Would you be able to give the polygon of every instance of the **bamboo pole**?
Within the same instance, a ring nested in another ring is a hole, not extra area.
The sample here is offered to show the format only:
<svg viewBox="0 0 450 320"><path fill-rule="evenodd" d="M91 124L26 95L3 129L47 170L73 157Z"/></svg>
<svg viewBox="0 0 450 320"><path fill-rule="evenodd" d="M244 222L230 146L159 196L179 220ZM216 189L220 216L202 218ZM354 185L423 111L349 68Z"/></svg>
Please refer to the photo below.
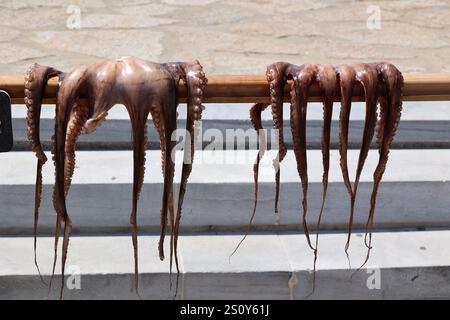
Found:
<svg viewBox="0 0 450 320"><path fill-rule="evenodd" d="M269 87L265 75L208 75L208 84L204 93L204 103L238 103L269 102ZM404 101L445 101L450 100L450 74L439 73L429 74L414 74L404 74L405 83L404 92ZM0 76L0 90L5 90L11 96L12 102L16 104L23 104L24 94L24 85L23 76ZM55 78L50 80L46 88L44 96L44 103L55 103L55 99L58 88L57 79ZM310 97L309 101L321 101L320 91L316 83L310 89ZM363 90L360 84L356 84L355 87L353 101L363 101ZM178 89L179 92L180 102L184 102L186 97L186 89L182 83ZM289 82L286 88L285 101L289 101ZM379 90L383 91L382 85ZM336 100L340 100L338 96Z"/></svg>

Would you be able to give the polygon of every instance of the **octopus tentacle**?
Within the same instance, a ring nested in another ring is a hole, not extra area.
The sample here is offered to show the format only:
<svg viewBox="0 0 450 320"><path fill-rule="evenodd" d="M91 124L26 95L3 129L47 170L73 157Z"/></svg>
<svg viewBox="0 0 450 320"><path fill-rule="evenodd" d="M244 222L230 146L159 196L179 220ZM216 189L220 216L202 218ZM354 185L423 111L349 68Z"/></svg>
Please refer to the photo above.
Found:
<svg viewBox="0 0 450 320"><path fill-rule="evenodd" d="M337 79L335 69L330 65L317 66L318 68L316 79L323 94L323 118L322 143L323 171L323 179L322 177L323 191L322 202L318 218L316 230L316 237L314 255L314 276L315 278L316 262L317 258L318 242L319 231L327 193L328 185L328 179L330 156L330 136L332 116L333 106L337 83ZM314 285L315 281L313 281Z"/></svg>
<svg viewBox="0 0 450 320"><path fill-rule="evenodd" d="M191 146L189 141L185 141L184 152L184 158L182 166L182 170L179 193L177 205L177 211L176 216L174 219L173 196L173 191L171 194L170 202L172 206L170 209L171 221L171 230L170 263L170 272L172 272L173 257L174 259L177 272L176 287L175 297L178 292L179 273L180 274L178 255L178 243L179 227L181 220L181 210L186 190L187 179L192 169L192 163L194 156L194 141ZM189 129L187 129L189 134L189 138L194 136L194 126L188 118L186 125ZM188 136L184 139L188 140ZM190 159L185 159L188 157Z"/></svg>
<svg viewBox="0 0 450 320"><path fill-rule="evenodd" d="M378 100L379 106L380 104L379 118L378 125L376 131L376 143L379 150L379 152L382 147L382 146L384 138L384 132L386 128L386 124L387 116L389 112L389 105L388 98L384 96L379 96Z"/></svg>
<svg viewBox="0 0 450 320"><path fill-rule="evenodd" d="M278 146L279 150L276 159L274 159L273 164L275 171L275 199L274 212L278 218L279 212L280 176L280 164L287 152L287 149L284 141L283 124L283 113L284 89L286 82L286 70L291 64L283 62L278 62L268 66L266 72L266 77L269 84L270 100L270 105L272 109L273 127L278 138ZM265 146L265 140L263 141L264 136L260 134L259 130L262 130L261 112L266 109L268 105L259 103L252 106L250 113L250 117L252 124L257 131L259 142L259 149L257 157L253 167L254 175L254 204L250 220L247 231L234 250L229 257L233 256L247 236L256 213L258 190L259 163L265 151L261 148Z"/></svg>
<svg viewBox="0 0 450 320"><path fill-rule="evenodd" d="M64 185L65 187L65 170L64 165L66 160L65 157L65 141L70 113L75 102L73 96L65 96L63 87L62 86L58 94L56 113L55 132L55 174L54 199L54 206L58 216L58 218L63 224L63 244L61 262L61 282L60 299L62 299L64 289L65 271L65 265L66 261L70 235L72 227L71 221L67 212L66 206ZM56 245L59 233L55 236L55 243Z"/></svg>
<svg viewBox="0 0 450 320"><path fill-rule="evenodd" d="M174 229L173 246L174 252L170 255L174 254L177 273L177 284L178 282L179 269L178 254L178 240L182 211L182 207L187 186L187 182L191 172L194 158L195 144L198 137L196 136L199 131L194 128L201 119L202 112L205 108L202 104L204 90L207 84L207 80L202 67L198 61L194 61L194 63L182 64L183 76L185 79L188 92L186 130L189 134L185 141L183 162L181 175L180 188L177 205L177 210Z"/></svg>
<svg viewBox="0 0 450 320"><path fill-rule="evenodd" d="M158 109L152 109L151 112L154 125L159 135L160 140L161 156L161 163L162 173L165 177L166 149L166 136L164 123L165 123L164 119ZM172 273L172 267L173 259L172 255L173 249L173 242L174 226L175 222L174 218L173 195L173 190L169 196L169 218L171 234L170 247L170 253L171 251L170 260L170 276Z"/></svg>
<svg viewBox="0 0 450 320"><path fill-rule="evenodd" d="M160 139L161 157L161 169L163 174L164 174L165 162L165 137L164 118L163 120L162 115L157 108L150 110L154 126L158 134Z"/></svg>
<svg viewBox="0 0 450 320"><path fill-rule="evenodd" d="M52 287L55 273L58 254L58 244L62 226L61 227L62 220L60 216L57 211L56 218L56 222L54 236L54 254L52 268L52 272L48 289L49 289L49 294ZM52 135L51 140L52 143L51 146L52 161L54 162L54 166L56 167L56 158L55 135ZM52 200L54 205L55 205L56 199L55 190L54 188L52 195ZM55 109L55 115L56 113L56 107ZM55 124L56 122L56 116L55 118Z"/></svg>
<svg viewBox="0 0 450 320"><path fill-rule="evenodd" d="M371 67L370 65L363 64L359 64L354 67L355 71L355 80L362 84L365 93L366 111L362 142L359 155L356 173L351 200L351 204L349 226L349 232L345 249L346 254L348 255L348 251L350 240L354 211L356 196L360 178L375 130L377 118L377 103L378 95L377 91L378 81L378 75L376 69Z"/></svg>
<svg viewBox="0 0 450 320"><path fill-rule="evenodd" d="M67 259L67 255L69 243L69 240L72 229L72 224L71 220L67 214L67 212L64 216L65 222L64 220L63 237L62 257L61 278L61 282L60 299L64 298L63 297L63 292L65 281L65 267Z"/></svg>
<svg viewBox="0 0 450 320"><path fill-rule="evenodd" d="M349 123L351 108L353 92L356 76L355 71L350 65L340 65L338 70L341 98L341 107L339 121L339 145L340 163L341 171L343 176L344 184L350 197L351 203L353 198L353 188L349 176L347 156L348 146L348 139ZM353 222L353 214L350 214L348 226L348 235L345 250L348 259L348 250Z"/></svg>
<svg viewBox="0 0 450 320"><path fill-rule="evenodd" d="M159 136L160 141L161 157L161 169L163 177L165 177L166 159L166 137L165 120L162 112L157 108L151 108L150 111L152 118L154 126ZM161 219L161 225L165 231L165 226L166 220L164 220L164 225ZM173 199L172 193L169 197L169 202L171 203ZM169 211L174 207L169 205ZM161 253L160 256L161 259Z"/></svg>
<svg viewBox="0 0 450 320"><path fill-rule="evenodd" d="M273 126L278 139L278 153L276 158L274 159L273 164L275 171L275 198L274 211L277 218L279 214L280 176L280 164L283 160L287 152L287 149L284 141L283 124L283 113L284 89L287 79L287 71L292 65L285 62L277 62L268 66L266 72L266 77L269 84L270 104L272 110ZM254 175L254 204L247 232L230 255L233 256L247 236L256 213L258 188L259 163L265 151L261 149L261 139L265 137L258 132L262 129L261 113L268 105L259 103L252 106L250 113L251 122L258 134L258 138L260 142L258 155L253 167Z"/></svg>
<svg viewBox="0 0 450 320"><path fill-rule="evenodd" d="M86 106L82 101L78 101L73 108L71 112L66 135L66 142L65 151L66 155L65 159L64 174L65 178L64 183L64 194L66 198L70 187L75 166L75 146L77 138L81 132L83 125L87 118L87 110ZM49 290L51 289L53 282L56 267L59 238L62 226L61 227L62 220L59 214L57 217L55 229L54 251L54 255L51 279L50 281ZM54 162L56 153L55 146L55 136L52 136L52 152ZM54 200L54 204L56 200L54 192L53 202Z"/></svg>
<svg viewBox="0 0 450 320"><path fill-rule="evenodd" d="M65 193L65 197L67 197L72 180L73 175L75 167L75 146L77 139L80 134L82 130L83 126L87 119L88 113L87 105L80 101L78 101L74 107L71 114L68 126L68 130L66 134L66 142L65 151L66 155L65 166L65 183L64 187Z"/></svg>
<svg viewBox="0 0 450 320"><path fill-rule="evenodd" d="M315 78L317 70L315 65L307 64L300 67L293 75L293 79L294 81L291 90L291 126L293 138L294 152L297 163L297 170L301 180L303 195L302 206L303 208L302 223L304 231L309 247L313 250L315 250L311 242L306 218L307 212L307 196L308 186L307 163L307 157L306 153L307 149L306 140L306 119L307 109L308 89Z"/></svg>
<svg viewBox="0 0 450 320"><path fill-rule="evenodd" d="M139 279L138 266L138 238L137 215L137 205L144 180L145 170L145 158L147 142L147 121L148 111L143 111L136 107L134 108L129 108L130 117L133 131L133 173L132 210L131 209L130 220L132 235L132 240L134 252L135 280L135 289L139 297L138 288Z"/></svg>
<svg viewBox="0 0 450 320"><path fill-rule="evenodd" d="M27 108L27 134L32 150L36 154L37 160L35 191L34 222L34 262L40 277L43 281L38 265L36 252L37 246L37 229L39 218L39 211L42 194L42 166L46 163L47 159L42 147L40 139L40 119L42 100L47 82L50 78L61 75L60 71L50 67L42 66L36 63L34 63L27 71L24 78L25 96L24 102Z"/></svg>
<svg viewBox="0 0 450 320"><path fill-rule="evenodd" d="M253 166L254 180L254 199L252 212L250 220L248 224L247 231L234 250L231 254L230 257L237 251L242 243L246 238L250 231L251 225L256 214L257 205L258 199L258 188L259 168L260 162L266 150L266 140L262 125L261 114L268 106L268 104L262 103L256 103L251 107L250 112L250 119L253 126L257 133L259 144L259 148L257 156Z"/></svg>
<svg viewBox="0 0 450 320"><path fill-rule="evenodd" d="M387 164L390 148L398 127L401 115L402 107L402 95L404 82L403 77L396 67L388 63L381 63L376 67L386 88L386 99L381 99L382 107L382 113L380 119L379 131L377 137L379 149L379 161L373 176L374 181L370 203L370 210L368 220L366 226L365 242L368 249L366 258L361 267L365 265L369 258L371 248L372 234L371 230L373 226L376 201L379 186Z"/></svg>
<svg viewBox="0 0 450 320"><path fill-rule="evenodd" d="M278 135L278 145L279 151L275 160L274 159L275 177L275 184L276 182L275 191L275 214L278 215L279 211L278 203L279 205L280 175L280 164L284 158L287 152L287 149L284 141L283 124L283 113L284 89L286 82L286 71L290 64L285 62L277 62L267 67L266 76L269 83L270 97L270 104L272 109L273 125L276 135Z"/></svg>
<svg viewBox="0 0 450 320"><path fill-rule="evenodd" d="M54 254L52 267L52 271L49 285L48 289L50 294L50 291L53 285L53 282L56 269L57 260L58 254L58 250L59 238L61 233L62 225L62 218L61 216L57 214L56 221L54 237Z"/></svg>
<svg viewBox="0 0 450 320"><path fill-rule="evenodd" d="M171 158L172 154L172 150L175 145L171 138L172 133L176 128L176 97L174 96L172 102L166 105L162 111L163 117L165 123L164 128L165 147L164 170L163 169L164 177L162 202L161 219L161 233L158 247L160 260L164 260L164 242L166 231L169 203L173 189L174 163Z"/></svg>

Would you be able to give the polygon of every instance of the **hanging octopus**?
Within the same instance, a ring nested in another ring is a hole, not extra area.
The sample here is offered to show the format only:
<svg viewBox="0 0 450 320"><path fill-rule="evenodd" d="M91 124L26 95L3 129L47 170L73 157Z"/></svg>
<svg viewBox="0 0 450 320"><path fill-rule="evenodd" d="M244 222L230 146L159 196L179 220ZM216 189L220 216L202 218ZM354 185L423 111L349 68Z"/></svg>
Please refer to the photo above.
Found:
<svg viewBox="0 0 450 320"><path fill-rule="evenodd" d="M72 73L64 73L58 70L36 64L32 65L25 75L25 101L28 111L27 115L28 135L32 149L38 159L35 192L34 229L34 246L36 267L36 238L42 189L42 167L47 160L40 141L39 132L40 114L43 95L48 80L53 77L59 77L59 90L57 95L55 125L55 133L53 137L52 152L55 165L55 182L53 196L53 203L57 216L56 221L52 281L55 270L59 237L63 230L63 245L61 261L62 280L60 298L63 294L65 265L72 224L66 206L66 200L75 166L75 145L80 132L91 133L104 121L109 110L116 104L124 104L129 114L132 126L134 171L133 178L132 205L130 220L134 252L135 288L138 293L138 270L137 207L139 195L144 181L145 159L145 152L147 144L147 119L150 112L160 139L162 159L162 170L164 178L161 217L161 232L158 250L160 259L164 259L164 243L168 218L170 225L170 270L172 270L173 256L179 274L177 247L182 205L188 178L192 169L192 163L194 155L194 130L196 121L201 120L203 93L207 80L199 62L158 64L132 57L124 57L113 61L102 61L78 67ZM173 195L174 161L171 157L175 142L171 139L177 123L177 87L182 79L187 88L187 112L185 149L176 217L173 206Z"/></svg>
<svg viewBox="0 0 450 320"><path fill-rule="evenodd" d="M400 120L402 104L403 77L394 65L385 62L339 66L306 64L298 66L283 62L279 62L268 66L266 74L270 89L270 95L274 129L278 135L278 155L274 161L276 186L275 197L275 212L278 213L280 178L279 164L287 153L283 135L283 112L284 88L288 80L292 80L290 90L290 121L293 140L293 147L302 188L302 226L309 246L314 252L314 271L316 266L318 243L318 236L327 193L330 151L330 133L334 98L341 97L339 140L340 165L344 182L350 198L350 210L346 245L345 250L347 257L352 231L355 201L360 177L377 126L377 102L381 105L376 137L379 154L379 160L373 176L374 180L370 203L370 209L365 231L365 244L368 249L365 260L361 267L368 261L371 249L372 231L378 189L387 163L389 151ZM308 91L312 83L317 83L322 94L323 110L322 150L323 166L323 189L322 202L317 221L315 245L312 244L308 228L307 217L308 206L307 201L308 183L307 164L306 123ZM366 109L365 123L354 185L350 182L347 159L349 119L354 85L359 82L364 90ZM250 118L254 128L258 133L260 148L253 167L254 175L254 203L249 228L256 213L258 194L258 175L260 160L264 153L265 143L260 113L270 105L257 103L250 110ZM234 253L247 235L249 230L235 249ZM384 92L379 92L379 84L384 88Z"/></svg>

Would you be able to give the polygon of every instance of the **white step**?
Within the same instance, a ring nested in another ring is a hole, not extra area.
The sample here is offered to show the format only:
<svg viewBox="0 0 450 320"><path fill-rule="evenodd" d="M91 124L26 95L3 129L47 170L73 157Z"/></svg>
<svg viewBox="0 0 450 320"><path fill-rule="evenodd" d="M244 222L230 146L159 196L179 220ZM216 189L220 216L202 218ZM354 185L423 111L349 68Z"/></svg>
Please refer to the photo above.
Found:
<svg viewBox="0 0 450 320"><path fill-rule="evenodd" d="M311 290L313 255L303 235L282 233L278 234L250 234L230 261L229 256L243 235L207 234L192 236L180 236L179 247L181 274L178 299L304 299ZM450 231L424 231L420 232L386 232L374 233L372 254L368 264L350 279L353 270L349 270L344 249L346 234L324 234L320 235L315 294L309 298L320 299L389 299L450 298L450 246ZM65 289L65 299L113 298L137 298L132 286L133 272L133 257L131 239L127 236L103 236L99 237L71 237L67 266L69 283L76 284L74 273L80 272L80 288ZM7 299L27 298L36 299L47 299L47 287L40 282L33 261L33 239L25 237L2 237L0 241L0 298ZM141 274L140 293L142 298L164 299L171 298L175 292L169 288L168 259L162 263L158 258L157 249L158 236L140 236L139 241L139 265ZM53 256L53 237L40 237L38 243L38 255L42 274L48 282ZM356 234L351 238L350 257L353 268L359 266L366 255L362 234ZM51 299L56 296L60 282L56 280Z"/></svg>
<svg viewBox="0 0 450 320"><path fill-rule="evenodd" d="M375 222L377 227L407 227L450 227L449 207L450 181L450 150L392 150L386 172L379 192ZM187 230L245 230L249 219L253 200L253 177L252 166L257 151L232 151L197 151L192 174L189 181L181 226ZM131 205L132 151L78 151L77 156L77 166L68 200L68 208L76 230L82 232L121 232L129 230L129 214ZM14 152L0 155L0 234L18 234L31 232L33 223L35 167L35 156L30 152ZM274 174L269 153L266 155L260 169L260 193L257 213L254 224L258 229L296 228L300 222L300 185L293 154L290 150L281 168L280 226L275 225L276 220L273 212L274 200ZM148 151L145 183L139 204L139 225L149 231L158 231L162 189L162 178L159 151ZM330 183L322 227L328 229L345 229L348 221L349 198L342 181L337 150L333 150L331 154ZM308 154L309 186L309 221L314 223L321 204L322 190L322 170L321 151L312 149ZM366 222L372 183L372 174L377 162L377 151L371 150L361 178L355 218L356 227L361 226ZM44 166L44 190L42 206L41 231L51 232L54 227L54 213L51 198L54 175L52 161ZM350 173L353 178L358 154L358 150L349 150ZM178 162L175 181L179 181L180 167ZM211 211L211 203L215 204Z"/></svg>

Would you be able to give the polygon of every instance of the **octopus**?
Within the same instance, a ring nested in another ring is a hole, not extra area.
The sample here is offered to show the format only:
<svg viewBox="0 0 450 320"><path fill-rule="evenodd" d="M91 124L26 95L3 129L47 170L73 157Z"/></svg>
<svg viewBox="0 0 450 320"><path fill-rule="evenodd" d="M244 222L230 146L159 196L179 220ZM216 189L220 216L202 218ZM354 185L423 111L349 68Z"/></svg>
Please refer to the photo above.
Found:
<svg viewBox="0 0 450 320"><path fill-rule="evenodd" d="M59 237L63 231L61 266L61 285L60 298L63 297L65 267L72 224L66 205L66 200L70 187L75 166L75 144L80 133L91 133L104 121L110 109L117 104L124 104L131 119L133 151L133 175L132 200L130 220L134 258L134 286L138 295L138 241L137 206L144 179L146 146L148 141L147 132L147 118L150 113L160 141L162 159L163 187L161 217L161 230L158 248L160 260L164 260L164 242L167 229L167 219L170 224L170 268L172 272L173 258L179 275L177 248L182 208L188 178L191 172L194 153L195 126L200 119L204 108L202 104L203 93L207 80L199 61L157 64L133 57L125 57L112 61L100 61L78 67L69 74L50 67L33 64L25 75L25 103L27 107L27 131L32 150L37 156L37 169L35 189L34 228L34 243L35 263L37 267L36 250L37 229L42 190L42 168L47 159L40 141L39 129L41 106L46 85L50 78L58 77L59 88L56 101L55 129L52 144L52 153L55 166L55 181L53 195L53 203L56 215L53 268L50 287L54 276L57 258ZM184 151L179 196L175 216L173 200L174 160L171 156L175 143L171 137L177 126L178 84L183 82L187 89L187 110L186 133L184 144Z"/></svg>
<svg viewBox="0 0 450 320"><path fill-rule="evenodd" d="M302 226L308 245L314 252L314 284L320 226L327 195L330 154L330 135L333 106L333 102L340 97L341 106L339 120L339 143L340 165L344 183L350 199L350 209L345 250L348 260L348 253L352 231L356 195L361 174L376 130L376 140L379 156L378 162L373 175L373 185L370 202L370 208L365 229L365 243L367 254L361 268L367 263L372 247L372 233L378 189L387 165L389 151L399 124L402 108L403 76L394 65L384 62L338 66L306 64L299 66L284 62L278 62L268 66L266 74L270 90L270 103L255 103L250 110L250 120L259 137L259 151L253 167L254 177L254 202L248 231L236 248L233 254L248 234L257 209L258 193L258 174L260 161L265 152L265 139L262 130L261 112L270 106L272 110L273 126L277 133L278 155L274 160L275 176L275 213L278 214L278 208L280 189L280 164L287 152L283 134L283 112L284 88L288 80L292 80L290 87L290 124L293 140L293 146L297 167L297 171L301 181L302 217ZM313 82L319 85L323 104L323 123L321 147L323 166L322 191L322 202L317 221L315 243L311 240L307 219L308 205L307 198L308 188L306 123L308 91ZM349 121L354 87L358 82L364 88L365 106L365 120L354 185L350 182L347 157ZM376 112L379 103L379 118Z"/></svg>

